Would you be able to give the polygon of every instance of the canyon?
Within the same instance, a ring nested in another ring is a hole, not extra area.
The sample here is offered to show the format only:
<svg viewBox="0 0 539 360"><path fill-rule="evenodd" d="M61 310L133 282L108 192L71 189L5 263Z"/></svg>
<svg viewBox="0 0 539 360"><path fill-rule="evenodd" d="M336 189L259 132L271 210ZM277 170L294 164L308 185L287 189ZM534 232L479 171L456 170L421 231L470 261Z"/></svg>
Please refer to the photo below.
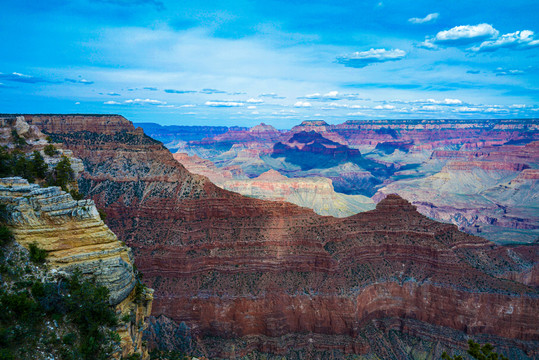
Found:
<svg viewBox="0 0 539 360"><path fill-rule="evenodd" d="M419 213L414 201L376 189L380 197L375 209L342 218L319 215L309 209L281 201L268 201L247 197L217 187L205 176L189 173L162 144L120 116L24 115L24 119L80 158L84 167L78 182L79 190L107 213L107 226L132 249L136 265L144 274L144 283L155 289L151 324L146 336L155 347L183 349L212 358L234 358L256 353L271 359L374 357L387 359L440 358L442 350L463 351L468 337L494 344L498 350L514 358L528 359L538 357L538 243L498 245L484 238L460 232L456 225L437 222ZM375 177L367 166L382 170L383 186L396 177L412 179L442 173L446 162L437 158L430 159L436 143L443 142L450 147L467 136L466 148L477 149L485 131L480 125L448 121L435 124L419 121L396 128L384 122L352 123L334 127L321 123L305 123L296 131L301 141L319 138L310 132L324 135L323 144L356 156L363 146L372 149L367 164L344 162L332 167L349 168L359 184L368 184L361 179ZM217 154L212 161L216 167L228 167L228 172L258 177L271 169L273 142L288 144L281 131L261 126L256 131L240 130L242 141L230 145L231 132L218 135L223 142L212 138L185 142L200 155ZM508 191L501 197L510 199L517 190L527 187L535 178L532 149L521 150L534 142L526 140L511 157L522 159L497 178L488 183L487 191L504 180ZM503 121L491 123L492 141L517 142L537 133L537 125ZM432 139L422 144L395 146L395 131L406 132L402 139ZM404 162L392 167L387 160L403 159L410 152L410 159L422 159L414 169ZM469 171L457 164L444 171ZM481 154L488 161L500 158L498 154ZM499 165L488 165L483 171L500 170ZM375 141L364 137L371 133L381 137ZM394 144L376 149L377 144L390 141ZM425 172L416 177L414 171L422 166ZM448 134L433 136L447 126ZM238 170L230 166L247 163ZM270 172L269 181L279 176ZM252 161L233 160L241 156ZM390 146L397 149L388 155Z"/></svg>
<svg viewBox="0 0 539 360"><path fill-rule="evenodd" d="M331 179L321 177L288 178L274 170L270 170L251 180L245 176L240 168L229 168L219 169L210 161L196 156L189 156L184 153L173 153L174 159L178 161L190 172L208 177L214 184L222 188L247 196L266 200L285 201L304 207L313 209L317 214L340 217L345 217L374 208L374 203L370 198L360 195L348 195L335 192Z"/></svg>
<svg viewBox="0 0 539 360"><path fill-rule="evenodd" d="M209 176L218 184L230 183L229 190L265 199L270 199L258 185L257 177L268 171L274 171L309 188L310 178L324 178L330 181L336 196L357 195L369 198L375 203L384 198L386 194L396 193L413 203L421 213L437 220L455 224L461 230L500 243L529 243L539 238L539 201L535 174L539 166L539 119L513 120L390 120L348 121L342 124L330 125L322 121L306 121L290 130L278 130L264 123L249 129L233 128L214 136L207 130L196 140L178 140L165 143L171 150L189 156L178 160L192 163L210 161L211 174L199 167L189 168L195 173ZM328 194L311 191L310 197L316 200L305 201L279 196L274 197L311 208L321 215L344 216L368 209L342 203L339 209L322 210L316 204L325 202ZM158 132L153 132L157 139L162 139Z"/></svg>

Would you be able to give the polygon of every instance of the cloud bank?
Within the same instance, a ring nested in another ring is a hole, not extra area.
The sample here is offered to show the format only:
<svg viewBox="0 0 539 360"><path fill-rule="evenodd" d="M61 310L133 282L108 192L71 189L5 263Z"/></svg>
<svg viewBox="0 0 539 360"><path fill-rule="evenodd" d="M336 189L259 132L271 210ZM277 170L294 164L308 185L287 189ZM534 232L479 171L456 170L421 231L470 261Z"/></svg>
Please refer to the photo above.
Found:
<svg viewBox="0 0 539 360"><path fill-rule="evenodd" d="M505 48L509 48L518 50L522 50L531 48L539 46L539 40L534 39L534 32L529 30L524 30L511 33L505 34L501 36L494 40L486 41L475 47L472 47L471 50L478 52L490 52L495 51L499 49Z"/></svg>

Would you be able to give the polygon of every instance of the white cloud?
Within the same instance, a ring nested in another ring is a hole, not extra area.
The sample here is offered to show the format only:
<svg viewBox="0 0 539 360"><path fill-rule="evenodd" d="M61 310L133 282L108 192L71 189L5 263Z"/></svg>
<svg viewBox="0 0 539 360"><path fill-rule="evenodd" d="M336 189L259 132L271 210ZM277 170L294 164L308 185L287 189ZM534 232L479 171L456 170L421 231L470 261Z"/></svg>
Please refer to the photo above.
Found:
<svg viewBox="0 0 539 360"><path fill-rule="evenodd" d="M395 106L387 104L385 105L378 105L373 108L373 109L378 110L391 110L395 109Z"/></svg>
<svg viewBox="0 0 539 360"><path fill-rule="evenodd" d="M138 99L130 99L125 101L125 103L129 104L148 105L162 105L166 104L166 102L158 100L150 99L140 99L136 98Z"/></svg>
<svg viewBox="0 0 539 360"><path fill-rule="evenodd" d="M489 24L484 23L476 25L467 25L457 26L452 28L448 30L438 32L435 38L436 42L446 42L468 40L475 41L475 40L487 37L491 38L496 36L500 33L494 28Z"/></svg>
<svg viewBox="0 0 539 360"><path fill-rule="evenodd" d="M340 91L330 91L324 94L323 94L316 92L317 93L308 94L302 97L298 97L297 99L304 99L324 101L328 101L345 100L343 99L350 100L361 100L361 99L358 94L343 94L338 92Z"/></svg>
<svg viewBox="0 0 539 360"><path fill-rule="evenodd" d="M255 98L251 98L246 101L248 103L263 103L264 101L260 99Z"/></svg>
<svg viewBox="0 0 539 360"><path fill-rule="evenodd" d="M476 107L472 107L465 106L461 107L458 107L453 110L453 111L458 112L481 112L482 110L483 109Z"/></svg>
<svg viewBox="0 0 539 360"><path fill-rule="evenodd" d="M362 108L365 106L353 104L344 104L333 102L332 102L328 104L328 107L337 108L342 108L357 109Z"/></svg>
<svg viewBox="0 0 539 360"><path fill-rule="evenodd" d="M183 104L185 105L181 105L178 107L183 108L191 108L196 106L193 104Z"/></svg>
<svg viewBox="0 0 539 360"><path fill-rule="evenodd" d="M443 109L443 108L437 105L425 105L421 107L421 110L430 111L438 111Z"/></svg>
<svg viewBox="0 0 539 360"><path fill-rule="evenodd" d="M351 113L347 113L347 116L361 116L366 115L365 113L361 112L353 112Z"/></svg>
<svg viewBox="0 0 539 360"><path fill-rule="evenodd" d="M459 99L455 99L447 98L441 101L433 99L421 100L414 101L419 103L424 102L435 104L452 105L461 105L463 102Z"/></svg>
<svg viewBox="0 0 539 360"><path fill-rule="evenodd" d="M435 44L434 44L432 39L427 39L423 42L422 42L418 45L417 46L421 48L424 48L430 50L434 50L438 48Z"/></svg>
<svg viewBox="0 0 539 360"><path fill-rule="evenodd" d="M80 102L76 101L78 102L75 102L75 105L80 105Z"/></svg>
<svg viewBox="0 0 539 360"><path fill-rule="evenodd" d="M312 104L308 102L299 101L294 104L295 107L311 107L312 105Z"/></svg>
<svg viewBox="0 0 539 360"><path fill-rule="evenodd" d="M449 45L464 45L485 40L491 38L496 38L500 33L490 24L483 23L476 25L463 25L454 27L448 30L439 31L433 38L428 38L419 46L428 49L436 49L436 44Z"/></svg>
<svg viewBox="0 0 539 360"><path fill-rule="evenodd" d="M514 104L510 106L510 108L514 108L518 109L525 108L528 106L524 104Z"/></svg>
<svg viewBox="0 0 539 360"><path fill-rule="evenodd" d="M75 83L79 83L87 85L90 85L94 83L95 82L91 81L81 78L77 79L73 79L67 78L64 80L67 82Z"/></svg>
<svg viewBox="0 0 539 360"><path fill-rule="evenodd" d="M508 110L507 109L497 108L488 108L484 110L484 112L489 113L499 113L508 112Z"/></svg>
<svg viewBox="0 0 539 360"><path fill-rule="evenodd" d="M502 48L522 49L526 49L534 47L539 46L539 40L534 40L534 32L529 30L523 30L511 33L505 34L501 36L494 40L486 41L475 47L472 47L471 50L479 52L495 51Z"/></svg>
<svg viewBox="0 0 539 360"><path fill-rule="evenodd" d="M455 99L447 98L443 100L443 103L447 105L458 105L462 104L462 101L459 99Z"/></svg>
<svg viewBox="0 0 539 360"><path fill-rule="evenodd" d="M251 106L246 107L249 109L255 109L258 107L256 106L251 105Z"/></svg>
<svg viewBox="0 0 539 360"><path fill-rule="evenodd" d="M107 101L103 103L106 105L119 105L122 104L116 101Z"/></svg>
<svg viewBox="0 0 539 360"><path fill-rule="evenodd" d="M256 115L260 114L259 113L258 111L254 111L252 112L251 113L251 114Z"/></svg>
<svg viewBox="0 0 539 360"><path fill-rule="evenodd" d="M206 101L205 104L206 106L215 107L239 107L244 106L244 103L239 102L227 101Z"/></svg>
<svg viewBox="0 0 539 360"><path fill-rule="evenodd" d="M516 69L505 69L501 67L499 67L494 70L494 73L496 73L496 76L515 75L520 75L526 73L522 70Z"/></svg>
<svg viewBox="0 0 539 360"><path fill-rule="evenodd" d="M267 97L275 99L285 99L285 97L281 96L278 95L278 94L271 92L273 93L263 93L258 96L261 97Z"/></svg>
<svg viewBox="0 0 539 360"><path fill-rule="evenodd" d="M384 48L378 49L371 48L370 50L359 52L355 52L349 55L342 56L337 58L337 62L349 67L361 68L373 63L385 62L390 61L395 61L403 59L406 55L405 51L398 49L385 50Z"/></svg>
<svg viewBox="0 0 539 360"><path fill-rule="evenodd" d="M435 20L439 17L439 13L431 13L429 14L423 18L411 18L407 20L412 23L417 24L427 23Z"/></svg>

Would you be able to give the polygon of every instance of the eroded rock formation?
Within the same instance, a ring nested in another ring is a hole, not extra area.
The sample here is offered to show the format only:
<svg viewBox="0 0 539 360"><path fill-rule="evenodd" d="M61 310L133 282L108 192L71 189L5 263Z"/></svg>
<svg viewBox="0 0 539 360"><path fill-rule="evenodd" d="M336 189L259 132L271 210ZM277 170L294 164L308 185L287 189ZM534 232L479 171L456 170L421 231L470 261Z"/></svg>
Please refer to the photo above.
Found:
<svg viewBox="0 0 539 360"><path fill-rule="evenodd" d="M193 175L183 168L162 145L145 136L128 124L115 133L100 134L77 131L51 133L54 139L64 144L84 161L85 170L79 182L80 189L108 212L107 223L118 236L133 248L137 265L145 274L145 281L156 290L152 313L168 325L154 328L154 334L169 327L177 334L188 332L196 341L198 351L214 357L229 358L255 351L285 355L290 358L317 358L342 357L346 354L367 354L387 359L399 359L425 353L438 357L445 348L464 348L467 335L494 343L503 351L523 358L538 357L538 301L536 263L537 245L530 245L526 250L496 245L484 239L460 232L455 225L438 223L418 213L410 203L397 196L389 195L373 210L342 219L319 216L309 210L294 205L247 198L217 188L204 177ZM176 331L183 322L189 331ZM49 129L66 129L64 124ZM100 120L88 117L87 122Z"/></svg>
<svg viewBox="0 0 539 360"><path fill-rule="evenodd" d="M40 248L47 251L47 262L56 270L71 273L76 270L80 271L83 275L95 277L97 283L106 287L110 292L110 301L116 308L120 316L132 314L132 320L120 326L118 332L122 339L123 356L136 353L147 356L147 351L142 345L142 336L143 328L139 327L145 323L145 319L150 315L153 293L150 289L145 289L136 302L134 289L136 281L133 266L133 257L130 248L121 243L113 232L104 224L92 200L73 200L70 194L64 192L58 187L43 188L36 184L30 184L24 178L0 178L0 202L7 205L4 217L12 230L16 241L27 248L34 243Z"/></svg>
<svg viewBox="0 0 539 360"><path fill-rule="evenodd" d="M174 158L192 173L206 176L217 186L243 195L266 200L290 202L294 204L312 209L319 215L327 215L339 217L345 217L374 208L374 203L370 198L360 195L346 195L335 192L332 181L322 177L288 178L274 170L270 170L253 179L247 178L240 169L235 170L229 168L219 169L211 161L203 159L197 156L189 156L184 153L173 153Z"/></svg>

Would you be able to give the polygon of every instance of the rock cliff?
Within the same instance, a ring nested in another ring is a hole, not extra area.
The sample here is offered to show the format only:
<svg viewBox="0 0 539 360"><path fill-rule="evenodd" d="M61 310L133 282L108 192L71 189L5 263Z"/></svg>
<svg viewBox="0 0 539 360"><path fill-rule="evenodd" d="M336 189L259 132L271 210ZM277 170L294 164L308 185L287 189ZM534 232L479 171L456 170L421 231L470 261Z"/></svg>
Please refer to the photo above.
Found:
<svg viewBox="0 0 539 360"><path fill-rule="evenodd" d="M83 275L95 277L97 283L107 288L110 292L110 301L116 308L120 315L133 315L132 320L120 326L117 330L122 339L123 356L135 353L147 356L147 351L142 345L142 329L140 327L151 312L152 292L149 288L141 294L139 303L134 302L136 281L133 266L133 257L130 249L118 240L116 236L103 222L92 200L82 200L76 201L58 187L43 188L36 184L30 184L24 178L0 178L0 202L7 206L4 218L12 230L16 241L26 247L35 244L48 253L47 262L52 268L69 273L79 269Z"/></svg>
<svg viewBox="0 0 539 360"><path fill-rule="evenodd" d="M485 239L461 233L454 225L438 223L418 213L410 203L397 196L389 195L373 210L342 219L319 216L309 210L292 205L247 198L218 188L206 178L189 173L158 143L127 126L102 134L67 129L67 119L41 119L42 123L61 122L49 128L65 130L50 132L54 140L61 142L83 160L85 168L78 186L108 213L107 223L118 236L133 248L137 265L144 273L146 283L156 289L153 311L152 341L162 346L179 346L191 338L195 352L218 358L234 358L254 352L298 358L342 358L349 354L360 354L387 359L438 357L447 348L464 349L467 336L494 343L502 352L524 358L537 358L539 336L537 332L539 295L531 269L536 268L536 244L524 250L495 245ZM165 329L175 336L155 336ZM86 122L100 122L99 118L87 117ZM530 286L513 280L526 281Z"/></svg>
<svg viewBox="0 0 539 360"><path fill-rule="evenodd" d="M122 322L116 330L121 339L121 355L140 354L144 359L148 358L148 353L142 342L142 336L146 321L151 312L152 290L136 286L135 274L131 249L124 245L103 222L92 200L74 200L71 194L65 192L56 186L42 187L38 184L31 184L25 179L18 177L0 178L0 202L6 206L3 218L12 230L16 241L27 248L33 244L47 252L47 264L57 273L68 274L78 270L85 276L95 278L98 284L106 287L109 291L111 303L115 308L120 318L130 319ZM14 148L27 158L36 151L41 154L45 166L53 170L64 158L68 158L75 180L84 170L83 162L58 143L49 144L50 139L35 125L28 122L24 116L0 116L0 145L10 150ZM69 116L67 121L70 126L86 132L93 130L105 133L121 123L132 125L121 117L100 117L104 125L88 123L86 118L79 116ZM55 128L55 122L38 122L39 126ZM67 186L77 191L76 182ZM49 180L39 179L43 186ZM53 153L45 150L52 145ZM1 165L6 165L4 158Z"/></svg>

